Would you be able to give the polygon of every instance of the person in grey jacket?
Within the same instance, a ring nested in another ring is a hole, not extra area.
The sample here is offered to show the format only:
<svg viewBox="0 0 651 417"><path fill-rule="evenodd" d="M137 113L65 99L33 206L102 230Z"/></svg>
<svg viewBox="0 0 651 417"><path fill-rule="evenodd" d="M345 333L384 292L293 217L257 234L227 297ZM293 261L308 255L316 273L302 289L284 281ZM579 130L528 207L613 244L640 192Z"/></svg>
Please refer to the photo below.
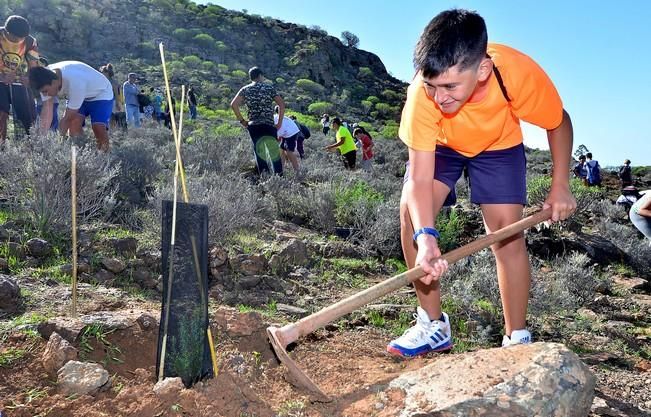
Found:
<svg viewBox="0 0 651 417"><path fill-rule="evenodd" d="M123 85L123 90L127 122L128 126L140 127L140 111L137 96L139 92L139 88L136 82L136 73L128 73L128 80Z"/></svg>

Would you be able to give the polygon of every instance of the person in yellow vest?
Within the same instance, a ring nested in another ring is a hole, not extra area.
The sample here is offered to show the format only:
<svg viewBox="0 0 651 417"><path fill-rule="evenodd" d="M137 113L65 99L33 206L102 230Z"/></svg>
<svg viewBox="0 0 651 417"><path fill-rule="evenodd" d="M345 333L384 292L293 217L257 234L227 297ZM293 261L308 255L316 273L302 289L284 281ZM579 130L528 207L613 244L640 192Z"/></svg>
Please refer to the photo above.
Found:
<svg viewBox="0 0 651 417"><path fill-rule="evenodd" d="M30 25L23 16L13 15L7 18L4 26L0 28L0 147L4 142L7 135L7 124L9 112L13 105L15 110L21 110L16 113L26 129L29 130L35 115L33 99L25 86L27 83L24 79L27 68L39 67L39 55L36 41L30 34Z"/></svg>
<svg viewBox="0 0 651 417"><path fill-rule="evenodd" d="M357 148L350 132L346 127L344 127L340 118L336 117L331 120L332 129L336 132L336 143L326 146L324 149L329 151L338 149L342 158L345 168L351 170L355 170Z"/></svg>

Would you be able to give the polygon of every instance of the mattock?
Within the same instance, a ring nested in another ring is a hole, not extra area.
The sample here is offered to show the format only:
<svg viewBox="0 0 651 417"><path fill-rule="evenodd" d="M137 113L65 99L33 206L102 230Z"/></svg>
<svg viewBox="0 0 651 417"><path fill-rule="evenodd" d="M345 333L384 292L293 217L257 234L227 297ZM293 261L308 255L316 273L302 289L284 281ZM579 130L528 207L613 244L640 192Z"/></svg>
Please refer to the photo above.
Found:
<svg viewBox="0 0 651 417"><path fill-rule="evenodd" d="M422 269L418 266L375 285L299 320L279 328L274 326L267 327L267 333L271 344L278 358L287 368L292 378L290 382L297 387L306 389L314 401L327 402L331 400L306 373L302 371L295 361L291 359L286 351L286 347L300 338L353 311L412 282L421 278L424 274ZM551 218L552 210L546 209L541 211L445 254L441 257L451 264L477 252Z"/></svg>

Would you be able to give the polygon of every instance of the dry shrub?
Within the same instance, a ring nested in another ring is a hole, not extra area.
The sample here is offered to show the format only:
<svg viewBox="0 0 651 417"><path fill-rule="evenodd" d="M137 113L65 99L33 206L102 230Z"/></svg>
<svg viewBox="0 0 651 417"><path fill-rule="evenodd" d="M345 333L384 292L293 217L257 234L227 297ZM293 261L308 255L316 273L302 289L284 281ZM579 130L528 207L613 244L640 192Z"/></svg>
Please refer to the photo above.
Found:
<svg viewBox="0 0 651 417"><path fill-rule="evenodd" d="M261 197L255 186L236 175L230 175L206 174L202 176L196 176L190 173L187 180L187 186L189 197L191 203L207 205L209 214L209 238L214 242L224 242L228 236L242 230L260 227L271 218L270 206L267 200ZM173 200L173 186L171 179L168 184L162 186L154 207L160 212L162 199ZM183 198L179 182L178 198L181 202Z"/></svg>
<svg viewBox="0 0 651 417"><path fill-rule="evenodd" d="M15 208L23 210L27 213L34 227L43 235L52 235L71 228L71 148L69 142L52 136L36 136L19 141L9 143L4 152L0 152L0 176L3 182L2 192ZM115 204L116 188L113 181L118 175L120 165L107 154L97 152L91 145L78 150L77 163L77 213L79 222L87 222L94 219L101 219L109 216Z"/></svg>
<svg viewBox="0 0 651 417"><path fill-rule="evenodd" d="M533 269L530 308L530 314L537 316L558 313L575 310L593 299L596 287L600 278L586 255L574 252L568 255L556 258L546 268L542 268L538 262Z"/></svg>

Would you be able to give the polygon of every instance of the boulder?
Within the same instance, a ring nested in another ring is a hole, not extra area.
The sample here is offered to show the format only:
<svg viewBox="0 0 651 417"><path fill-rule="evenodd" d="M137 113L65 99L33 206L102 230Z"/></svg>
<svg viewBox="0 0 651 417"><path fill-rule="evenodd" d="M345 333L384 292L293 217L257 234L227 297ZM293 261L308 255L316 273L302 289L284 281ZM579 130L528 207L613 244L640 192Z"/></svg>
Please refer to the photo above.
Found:
<svg viewBox="0 0 651 417"><path fill-rule="evenodd" d="M229 259L230 266L235 273L246 275L259 275L265 273L268 268L267 259L262 255L253 255L241 254Z"/></svg>
<svg viewBox="0 0 651 417"><path fill-rule="evenodd" d="M303 266L307 264L309 260L308 249L304 242L298 239L291 239L285 244L284 244L280 252L272 256L270 260L270 267L275 271L288 269L291 266Z"/></svg>
<svg viewBox="0 0 651 417"><path fill-rule="evenodd" d="M228 252L221 246L215 246L210 249L209 254L209 260L211 269L219 268L223 266L227 263L228 259Z"/></svg>
<svg viewBox="0 0 651 417"><path fill-rule="evenodd" d="M527 234L527 244L531 252L544 259L552 259L563 254L573 252L585 253L592 262L605 266L615 263L629 263L627 255L610 241L601 236L582 233L577 233L574 237L564 238L547 237L540 234Z"/></svg>
<svg viewBox="0 0 651 417"><path fill-rule="evenodd" d="M138 243L136 239L132 237L128 237L126 238L114 238L109 240L110 244L117 253L128 256L132 256L136 254L137 248L137 243Z"/></svg>
<svg viewBox="0 0 651 417"><path fill-rule="evenodd" d="M392 381L379 397L382 402L381 406L387 415L405 417L428 416L446 417L475 416L523 417L527 416L550 417L583 417L589 414L593 399L596 379L587 366L572 352L561 344L545 343L536 343L529 345L518 345L507 348L498 348L445 357L420 369L403 374Z"/></svg>
<svg viewBox="0 0 651 417"><path fill-rule="evenodd" d="M105 282L113 280L115 278L115 274L105 269L101 269L95 273L93 277L96 282L101 283L105 283Z"/></svg>
<svg viewBox="0 0 651 417"><path fill-rule="evenodd" d="M107 330L123 330L132 326L135 324L133 319L126 317L118 311L113 312L105 311L100 311L85 315L80 316L80 321L84 324L89 326L92 325L98 325Z"/></svg>
<svg viewBox="0 0 651 417"><path fill-rule="evenodd" d="M78 359L78 351L70 343L55 332L52 332L42 356L42 362L45 369L50 375L56 375L58 370L64 366L69 361Z"/></svg>
<svg viewBox="0 0 651 417"><path fill-rule="evenodd" d="M20 288L14 279L6 275L0 274L0 313L12 313L17 311L20 305Z"/></svg>
<svg viewBox="0 0 651 417"><path fill-rule="evenodd" d="M49 339L53 333L56 333L66 340L71 343L75 343L85 325L81 320L67 317L57 317L41 323L37 326L37 330L42 337L46 339Z"/></svg>
<svg viewBox="0 0 651 417"><path fill-rule="evenodd" d="M156 383L153 388L154 393L161 399L172 399L178 396L178 395L185 387L180 377L168 377Z"/></svg>
<svg viewBox="0 0 651 417"><path fill-rule="evenodd" d="M141 330L146 331L157 330L159 326L157 319L149 314L143 312L136 320L136 322L139 326Z"/></svg>
<svg viewBox="0 0 651 417"><path fill-rule="evenodd" d="M122 272L126 268L126 264L122 261L120 259L114 258L104 258L101 260L101 264L109 271L113 273L118 274Z"/></svg>
<svg viewBox="0 0 651 417"><path fill-rule="evenodd" d="M59 391L64 395L94 395L101 391L109 389L111 385L109 374L101 365L94 363L86 363L72 360L66 363L57 373L57 383Z"/></svg>
<svg viewBox="0 0 651 417"><path fill-rule="evenodd" d="M28 253L37 258L44 258L52 254L53 248L51 244L43 239L37 238L33 238L28 240L26 244L27 250Z"/></svg>

